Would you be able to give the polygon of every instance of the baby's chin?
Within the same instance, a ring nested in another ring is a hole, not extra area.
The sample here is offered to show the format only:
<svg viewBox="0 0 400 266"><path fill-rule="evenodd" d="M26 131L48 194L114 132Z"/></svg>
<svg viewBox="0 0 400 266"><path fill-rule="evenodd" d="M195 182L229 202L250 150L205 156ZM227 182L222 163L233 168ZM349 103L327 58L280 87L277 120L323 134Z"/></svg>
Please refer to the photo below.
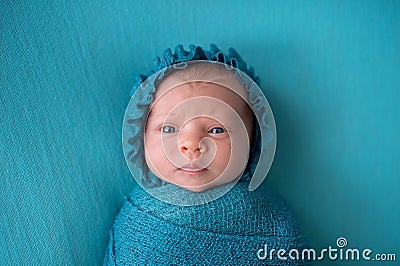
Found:
<svg viewBox="0 0 400 266"><path fill-rule="evenodd" d="M166 182L185 189L189 191L198 193L207 191L235 181L242 175L237 173L231 173L227 172L223 177L217 172L208 169L200 173L194 173L192 172L188 173L178 170L174 172L168 174L162 175L159 172L156 176L160 179ZM230 178L235 175L238 178Z"/></svg>
<svg viewBox="0 0 400 266"><path fill-rule="evenodd" d="M223 180L225 181L219 180L211 180L208 182L204 182L204 181L200 183L199 181L195 182L175 182L172 180L164 180L167 182L185 189L192 192L198 192L196 193L204 192L211 189L224 185L233 181L234 180Z"/></svg>
<svg viewBox="0 0 400 266"><path fill-rule="evenodd" d="M211 189L215 187L218 187L216 186L209 186L208 184L196 186L181 186L176 184L176 185L188 190L194 192L198 193L203 192L207 190Z"/></svg>
<svg viewBox="0 0 400 266"><path fill-rule="evenodd" d="M216 187L220 185L218 185L213 182L203 183L191 183L187 182L187 183L178 182L174 182L170 180L167 182L172 184L183 188L190 191L200 193L198 192L203 192Z"/></svg>

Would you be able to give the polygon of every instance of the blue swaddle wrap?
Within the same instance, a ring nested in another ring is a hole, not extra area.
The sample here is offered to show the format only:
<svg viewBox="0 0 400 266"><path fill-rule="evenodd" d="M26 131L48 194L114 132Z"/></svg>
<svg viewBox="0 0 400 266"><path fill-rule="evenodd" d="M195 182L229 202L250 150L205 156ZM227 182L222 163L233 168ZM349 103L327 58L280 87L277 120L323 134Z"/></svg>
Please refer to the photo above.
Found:
<svg viewBox="0 0 400 266"><path fill-rule="evenodd" d="M265 260L260 260L256 253L267 245L268 249L302 250L307 247L307 239L301 231L296 221L293 213L288 207L285 201L270 190L257 190L250 192L247 187L247 182L238 182L231 190L222 197L206 204L188 207L169 204L154 198L138 186L126 200L120 212L110 233L110 242L105 259L104 265L266 265L305 265L305 261L297 260L279 260L275 254L271 261L268 256ZM173 185L166 185L155 189L160 193L164 193L174 197L189 197L193 196L202 197L204 193L191 192Z"/></svg>
<svg viewBox="0 0 400 266"><path fill-rule="evenodd" d="M284 249L288 252L293 249L301 250L308 247L307 240L297 224L295 216L284 200L269 190L254 190L259 184L259 180L251 187L252 178L257 171L259 158L261 166L265 162L261 159L269 157L272 163L276 134L271 110L267 102L260 100L263 93L254 89L254 82L259 82L252 69L248 67L235 50L230 49L228 54L224 54L213 44L208 52L200 47L192 45L187 52L180 44L173 53L169 49L164 52L163 57L156 60L153 69L146 75L140 75L132 93L136 93L128 106L123 128L126 135L123 142L125 157L132 173L138 183L145 186L146 191L140 186L136 187L126 200L110 232L110 239L103 265L276 265L305 265L305 261L288 259L283 261L275 256L261 260L256 253L265 247L276 250ZM167 67L193 60L204 60L223 63L239 70L245 74L236 71L235 76L244 86L249 98L249 104L258 118L254 125L254 132L247 166L238 182L221 193L229 184L223 185L200 193L192 192L177 186L162 181L149 171L143 156L144 145L143 140L144 127L157 82L161 81L165 73L161 71ZM141 86L146 80L153 78L149 86ZM265 171L266 175L270 165L264 166ZM261 143L271 145L262 147ZM175 201L178 205L168 204ZM249 78L253 82L245 82Z"/></svg>

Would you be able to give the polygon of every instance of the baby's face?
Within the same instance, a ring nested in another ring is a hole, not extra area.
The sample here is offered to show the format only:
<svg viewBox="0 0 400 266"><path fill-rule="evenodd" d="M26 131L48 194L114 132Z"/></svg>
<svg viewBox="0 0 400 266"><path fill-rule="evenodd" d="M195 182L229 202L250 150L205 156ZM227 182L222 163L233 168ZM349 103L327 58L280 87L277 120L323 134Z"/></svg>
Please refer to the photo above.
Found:
<svg viewBox="0 0 400 266"><path fill-rule="evenodd" d="M219 185L233 181L240 177L247 163L249 142L251 139L253 118L251 110L243 99L231 90L215 83L197 82L192 82L179 85L169 90L158 89L155 95L155 100L151 108L146 125L144 138L146 162L152 172L159 178L168 182L196 192L200 192Z"/></svg>

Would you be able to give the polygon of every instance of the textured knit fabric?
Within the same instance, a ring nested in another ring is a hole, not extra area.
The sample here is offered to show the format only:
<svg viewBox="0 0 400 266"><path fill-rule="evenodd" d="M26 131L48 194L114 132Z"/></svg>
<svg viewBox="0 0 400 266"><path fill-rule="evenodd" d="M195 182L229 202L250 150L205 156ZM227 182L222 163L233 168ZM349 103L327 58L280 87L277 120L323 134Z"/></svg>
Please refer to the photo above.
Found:
<svg viewBox="0 0 400 266"><path fill-rule="evenodd" d="M121 13L128 8L135 9L134 3L119 7L116 3L107 2L25 1L0 1L0 213L0 265L98 265L102 263L105 247L108 242L108 231L123 200L123 196L129 193L135 185L125 164L121 146L121 124L130 87L134 83L126 78L133 69L119 62L131 61L134 56L125 41L130 27L120 28L121 24L129 24Z"/></svg>
<svg viewBox="0 0 400 266"><path fill-rule="evenodd" d="M262 92L253 85L258 79L235 50L230 48L228 55L224 53L214 45L210 45L210 51L198 46L191 45L187 52L180 44L173 53L168 48L164 53L162 58L157 58L151 71L146 75L139 76L138 82L133 91L130 105L127 109L124 127L128 135L125 151L128 164L132 162L135 179L142 185L153 184L149 187L144 185L146 192L140 188L135 189L122 208L111 231L109 245L104 261L104 265L247 265L252 264L287 265L303 265L303 261L283 261L273 258L266 262L257 258L257 251L265 245L275 249L302 249L307 247L307 241L298 226L294 214L290 211L285 202L270 191L264 195L262 191L249 192L249 182L253 176L255 166L260 159L260 152L267 147L262 147L262 130L268 133L270 143L275 135L273 118L267 102L261 101ZM249 96L249 102L253 111L262 118L254 123L255 134L252 143L247 167L237 184L226 194L220 197L214 197L232 184L227 184L199 193L191 192L177 186L160 181L156 176L149 171L144 159L143 150L143 135L146 115L158 82L163 79L167 66L193 60L202 60L225 63L229 72L232 67L237 67L234 77L242 83ZM149 78L153 80L143 87L140 83ZM161 70L158 75L151 75Z"/></svg>
<svg viewBox="0 0 400 266"><path fill-rule="evenodd" d="M257 252L267 245L268 249L284 249L288 251L295 248L300 252L307 247L307 241L297 224L293 213L288 207L285 201L270 190L258 190L251 192L247 190L247 182L238 182L234 188L221 198L205 204L190 207L171 205L156 199L139 187L135 188L124 204L110 234L110 242L105 259L104 265L266 265L304 265L306 261L298 260L280 260L275 255L271 260L268 256L265 260L258 259ZM202 193L191 192L173 185L166 185L155 189L160 193L167 194L173 197L203 197L208 192Z"/></svg>

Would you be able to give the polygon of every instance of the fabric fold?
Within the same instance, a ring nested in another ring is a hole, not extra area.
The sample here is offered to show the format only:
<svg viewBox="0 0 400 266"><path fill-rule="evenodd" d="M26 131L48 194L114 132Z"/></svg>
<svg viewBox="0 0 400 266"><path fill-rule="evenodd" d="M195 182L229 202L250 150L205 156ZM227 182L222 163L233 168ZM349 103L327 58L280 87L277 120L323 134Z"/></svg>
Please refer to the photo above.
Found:
<svg viewBox="0 0 400 266"><path fill-rule="evenodd" d="M132 193L126 200L114 224L104 265L304 265L308 263L303 260L281 260L276 255L271 258L260 259L257 254L260 249L277 250L284 249L288 252L294 248L300 252L308 246L307 239L297 224L295 215L283 199L270 190L257 190L252 192L248 191L246 182L238 182L224 197L205 204L190 207L171 205L152 197L140 187L136 187ZM198 193L188 191L173 185L166 185L158 188L158 193L166 193L173 197L203 196Z"/></svg>

